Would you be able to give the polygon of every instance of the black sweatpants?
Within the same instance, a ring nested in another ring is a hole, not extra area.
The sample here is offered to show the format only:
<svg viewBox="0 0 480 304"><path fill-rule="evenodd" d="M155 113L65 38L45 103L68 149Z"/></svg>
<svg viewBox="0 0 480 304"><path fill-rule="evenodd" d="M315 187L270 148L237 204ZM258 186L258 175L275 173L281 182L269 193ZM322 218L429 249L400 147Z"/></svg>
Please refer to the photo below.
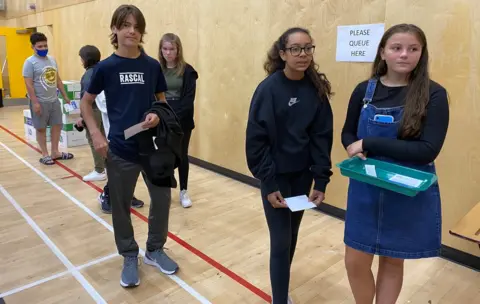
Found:
<svg viewBox="0 0 480 304"><path fill-rule="evenodd" d="M288 298L290 275L290 268L294 255L298 236L299 228L304 212L302 211L292 212L287 208L273 208L267 198L268 194L262 186L261 192L265 214L270 234L270 278L273 296L272 304L287 304ZM314 180L310 171L296 173L277 175L277 183L284 198L302 195L308 195Z"/></svg>
<svg viewBox="0 0 480 304"><path fill-rule="evenodd" d="M140 164L133 163L123 159L109 151L106 162L107 166L109 194L112 211L112 218L116 245L119 254L123 256L138 256L139 248L134 238L134 234L130 212L131 203L138 177L142 169ZM146 246L148 251L153 251L158 249L162 249L167 239L170 206L171 202L171 188L167 187L160 187L152 184L142 171L142 175L148 189L150 197L150 207L148 219L148 237Z"/></svg>
<svg viewBox="0 0 480 304"><path fill-rule="evenodd" d="M192 131L191 129L187 129L183 128L184 135L182 141L182 155L181 162L178 169L179 173L180 186L180 190L187 190L188 184L189 168L188 149Z"/></svg>

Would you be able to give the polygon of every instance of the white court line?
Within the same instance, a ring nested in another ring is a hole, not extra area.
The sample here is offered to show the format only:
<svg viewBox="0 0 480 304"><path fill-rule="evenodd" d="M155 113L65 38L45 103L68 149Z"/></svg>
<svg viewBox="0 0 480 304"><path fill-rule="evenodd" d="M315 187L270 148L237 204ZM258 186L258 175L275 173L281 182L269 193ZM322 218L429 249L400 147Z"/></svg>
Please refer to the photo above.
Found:
<svg viewBox="0 0 480 304"><path fill-rule="evenodd" d="M12 150L7 146L0 141L0 145L19 160L36 173L65 196L69 199L80 208L113 233L113 227L78 200L45 175L39 170L33 166ZM166 275L184 289L186 291L198 300L201 304L211 304L211 302L209 301L181 279L175 275ZM140 253L144 258L145 252L140 248Z"/></svg>
<svg viewBox="0 0 480 304"><path fill-rule="evenodd" d="M21 207L9 193L0 185L0 191L9 201L15 208L25 219L32 228L39 236L51 250L61 261L67 268L77 280L97 303L107 303L95 289L75 267L68 259L40 228L33 220Z"/></svg>
<svg viewBox="0 0 480 304"><path fill-rule="evenodd" d="M92 261L80 266L76 267L76 269L81 270L86 268L103 262L111 259L117 256L120 256L116 253L115 253Z"/></svg>
<svg viewBox="0 0 480 304"><path fill-rule="evenodd" d="M20 287L11 290L4 293L0 294L0 298L4 298L11 295L15 294L34 287L42 284L47 282L64 276L71 273L69 272L71 271L65 271L60 273L59 273L43 279L36 281Z"/></svg>
<svg viewBox="0 0 480 304"><path fill-rule="evenodd" d="M0 298L4 298L11 295L18 293L31 288L42 284L55 279L65 276L73 273L69 270L62 272L53 275L36 281L17 288L11 290L4 293L0 294ZM94 265L98 264L102 262L118 256L118 254L112 254L107 256L106 256L96 260L94 260L85 264L84 264L74 268L77 270L81 270Z"/></svg>

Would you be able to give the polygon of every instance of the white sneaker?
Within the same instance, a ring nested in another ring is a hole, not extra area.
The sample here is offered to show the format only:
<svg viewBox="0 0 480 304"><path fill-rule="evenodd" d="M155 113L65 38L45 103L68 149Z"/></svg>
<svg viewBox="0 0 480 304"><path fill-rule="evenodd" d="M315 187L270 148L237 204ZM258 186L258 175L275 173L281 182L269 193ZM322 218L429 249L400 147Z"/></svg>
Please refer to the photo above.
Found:
<svg viewBox="0 0 480 304"><path fill-rule="evenodd" d="M181 204L184 208L188 208L192 206L192 202L190 198L189 197L187 190L182 190L180 193L180 202Z"/></svg>
<svg viewBox="0 0 480 304"><path fill-rule="evenodd" d="M83 177L83 181L87 182L92 181L101 181L106 180L107 176L105 171L101 173L99 173L94 170L88 174L87 175Z"/></svg>

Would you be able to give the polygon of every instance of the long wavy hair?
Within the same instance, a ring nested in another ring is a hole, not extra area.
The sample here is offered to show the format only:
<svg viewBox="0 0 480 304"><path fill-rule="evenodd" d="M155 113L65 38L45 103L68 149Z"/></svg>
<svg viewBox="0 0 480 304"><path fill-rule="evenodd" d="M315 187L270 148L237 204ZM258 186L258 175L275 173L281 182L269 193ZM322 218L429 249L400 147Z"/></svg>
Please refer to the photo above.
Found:
<svg viewBox="0 0 480 304"><path fill-rule="evenodd" d="M164 42L168 42L176 46L177 50L176 61L176 65L174 69L175 75L179 76L183 75L186 67L186 63L184 59L183 51L183 47L179 36L173 33L165 33L162 37L159 43L158 55L161 66L163 70L167 70L167 64L166 60L163 56L162 49Z"/></svg>
<svg viewBox="0 0 480 304"><path fill-rule="evenodd" d="M264 64L264 70L270 75L279 70L283 70L285 67L285 63L280 56L280 51L285 51L288 41L290 35L298 32L307 34L311 38L310 32L306 29L298 27L293 27L285 31L273 44L268 52L266 60ZM324 73L319 72L318 66L312 58L312 61L305 73L311 80L317 89L318 95L321 98L325 97L330 98L333 94L330 83Z"/></svg>
<svg viewBox="0 0 480 304"><path fill-rule="evenodd" d="M429 102L429 92L430 78L428 68L429 60L429 56L426 37L423 31L415 25L411 24L398 24L388 29L384 34L379 44L376 56L373 65L371 73L371 77L380 77L387 74L388 67L385 61L381 58L381 54L385 47L387 42L394 34L401 33L409 33L415 35L422 48L420 58L418 64L409 75L408 80L408 86L405 103L404 114L400 123L399 138L414 138L420 135L423 122L426 115L426 109Z"/></svg>

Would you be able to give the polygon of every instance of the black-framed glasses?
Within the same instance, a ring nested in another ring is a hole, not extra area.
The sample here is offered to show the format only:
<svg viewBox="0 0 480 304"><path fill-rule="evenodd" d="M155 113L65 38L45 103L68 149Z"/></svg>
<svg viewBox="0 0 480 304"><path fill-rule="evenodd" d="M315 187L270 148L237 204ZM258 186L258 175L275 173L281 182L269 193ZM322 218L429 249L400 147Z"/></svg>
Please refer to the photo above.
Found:
<svg viewBox="0 0 480 304"><path fill-rule="evenodd" d="M315 47L314 45L310 45L308 46L303 47L297 46L292 46L294 47L287 48L284 50L289 50L292 56L300 56L301 52L304 51L306 55L313 55L315 51Z"/></svg>

